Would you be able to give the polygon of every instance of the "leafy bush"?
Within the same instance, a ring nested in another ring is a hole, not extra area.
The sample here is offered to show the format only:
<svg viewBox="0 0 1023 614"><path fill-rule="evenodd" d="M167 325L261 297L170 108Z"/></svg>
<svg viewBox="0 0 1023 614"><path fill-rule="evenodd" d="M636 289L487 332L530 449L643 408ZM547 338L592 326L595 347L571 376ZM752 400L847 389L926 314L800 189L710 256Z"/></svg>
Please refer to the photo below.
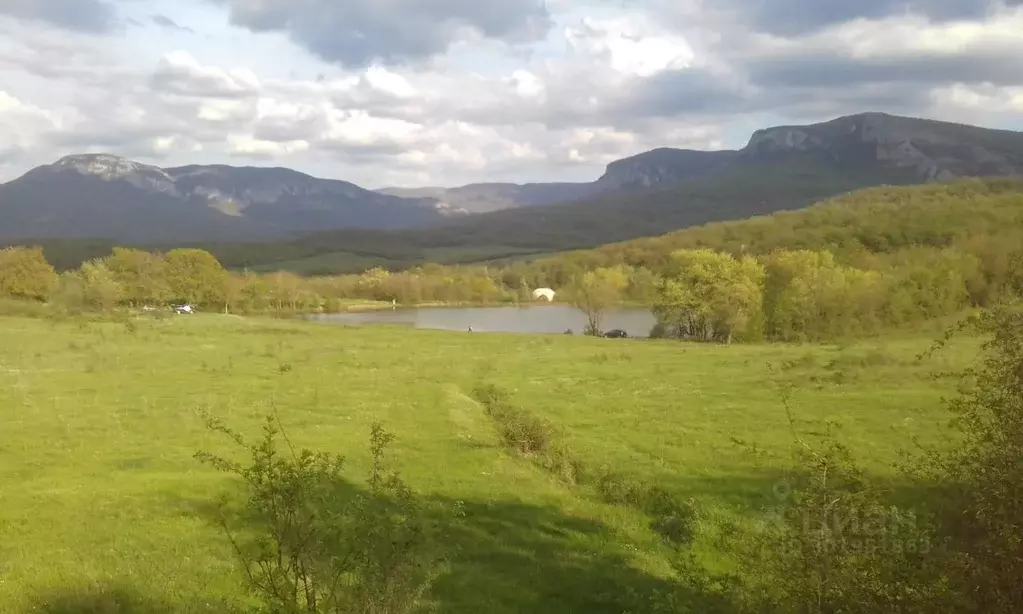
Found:
<svg viewBox="0 0 1023 614"><path fill-rule="evenodd" d="M44 317L52 311L44 304L34 301L23 300L0 297L0 316L27 317Z"/></svg>
<svg viewBox="0 0 1023 614"><path fill-rule="evenodd" d="M966 371L958 396L947 403L964 441L955 450L931 452L923 474L944 487L938 511L941 534L948 549L943 567L962 598L962 612L1023 612L1023 587L1019 580L1023 575L1023 403L1023 306L1017 302L1002 305L964 323L964 327L987 336L979 366Z"/></svg>
<svg viewBox="0 0 1023 614"><path fill-rule="evenodd" d="M480 403L494 424L503 442L508 448L532 458L536 464L564 482L571 484L581 483L586 470L585 464L573 456L568 446L559 439L557 431L553 424L513 404L506 393L492 384L477 386L473 392L474 398Z"/></svg>
<svg viewBox="0 0 1023 614"><path fill-rule="evenodd" d="M505 393L493 385L483 385L474 389L474 396L484 407L487 414L493 421L501 437L505 444L523 454L532 455L542 454L550 450L555 434L553 425L545 419L535 416L511 403Z"/></svg>
<svg viewBox="0 0 1023 614"><path fill-rule="evenodd" d="M663 339L668 338L668 331L666 325L662 322L656 322L652 327L647 336L651 339Z"/></svg>
<svg viewBox="0 0 1023 614"><path fill-rule="evenodd" d="M879 489L869 482L843 446L831 440L817 450L801 442L796 465L805 474L793 480L788 501L767 513L757 532L746 535L735 545L745 568L755 572L748 575L746 600L758 604L756 610L816 614L828 612L928 612L944 597L941 584L932 582L925 563L932 544L929 529L914 512L886 504Z"/></svg>
<svg viewBox="0 0 1023 614"><path fill-rule="evenodd" d="M251 445L219 421L207 416L207 427L224 434L249 452L251 460L246 466L206 452L197 452L196 459L242 478L248 494L244 512L236 516L243 530L233 532L225 514L223 525L248 578L251 589L270 612L286 614L352 614L370 612L381 614L404 614L420 611L422 597L439 570L416 498L396 474L386 474L383 467L384 450L393 438L378 425L373 426L371 438L372 467L365 492L343 479L344 457L305 450L279 450L278 437L288 440L273 416L267 418L261 441Z"/></svg>
<svg viewBox="0 0 1023 614"><path fill-rule="evenodd" d="M698 514L693 500L683 500L676 494L637 478L605 470L596 480L596 490L603 501L612 504L629 506L642 512L651 518L650 527L670 543L677 545L689 544L696 537Z"/></svg>

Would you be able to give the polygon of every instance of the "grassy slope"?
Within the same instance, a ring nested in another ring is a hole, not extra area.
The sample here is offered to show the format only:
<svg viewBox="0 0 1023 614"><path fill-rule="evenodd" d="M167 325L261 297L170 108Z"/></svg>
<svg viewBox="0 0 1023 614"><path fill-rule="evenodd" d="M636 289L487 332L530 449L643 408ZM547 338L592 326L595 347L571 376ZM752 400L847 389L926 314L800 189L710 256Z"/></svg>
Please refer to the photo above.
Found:
<svg viewBox="0 0 1023 614"><path fill-rule="evenodd" d="M26 612L36 595L60 595L96 581L127 587L156 602L176 604L173 611L224 612L239 596L229 550L209 514L209 502L229 488L227 481L190 458L195 449L233 450L203 430L194 409L204 406L244 432L254 433L273 401L296 444L349 453L361 479L370 422L379 419L396 435L395 458L411 485L430 499L453 556L453 570L436 588L440 612L622 612L627 588L643 592L660 582L666 568L664 553L643 518L633 510L602 504L587 493L561 485L527 461L504 452L480 407L466 395L476 382L489 381L511 390L516 402L560 424L577 457L647 477L696 497L714 514L744 513L770 500L779 474L755 463L730 440L747 439L768 450L786 451L790 438L776 383L796 384L793 401L802 429L816 432L826 418L843 424L843 437L876 472L885 472L912 435L933 441L944 418L938 399L952 382L928 378L930 371L961 367L974 353L969 339L924 366L913 362L933 334L839 348L773 345L724 347L531 335L467 335L396 328L357 328L243 319L224 315L139 322L135 333L118 323L55 323L0 317L0 612ZM126 612L156 612L144 604Z"/></svg>
<svg viewBox="0 0 1023 614"><path fill-rule="evenodd" d="M657 236L604 245L595 249L553 254L543 257L606 264L625 262L656 267L675 250L705 247L724 251L763 254L778 249L826 249L837 251L865 246L874 252L886 252L910 246L945 246L965 237L1016 237L1023 226L1023 180L994 178L990 179L970 179L924 185L868 188L823 201L807 208L745 219L710 223Z"/></svg>

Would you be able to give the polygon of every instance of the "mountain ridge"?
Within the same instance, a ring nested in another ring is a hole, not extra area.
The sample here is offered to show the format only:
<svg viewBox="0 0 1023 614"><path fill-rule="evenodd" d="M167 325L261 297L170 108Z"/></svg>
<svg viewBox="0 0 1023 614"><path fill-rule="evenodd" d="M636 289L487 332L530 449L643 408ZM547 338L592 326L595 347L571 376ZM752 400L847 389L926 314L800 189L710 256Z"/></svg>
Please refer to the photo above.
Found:
<svg viewBox="0 0 1023 614"><path fill-rule="evenodd" d="M385 188L380 192L397 195L433 198L444 210L477 213L541 204L561 203L710 177L737 165L756 165L771 155L817 152L839 162L859 164L870 163L910 170L922 181L941 181L963 176L1023 175L1023 144L1009 144L1009 152L1003 151L1004 140L1021 140L1020 132L972 126L967 124L901 116L880 112L864 112L813 124L776 126L755 130L743 148L735 150L700 150L660 147L609 162L600 178L588 183L475 183L457 187ZM980 141L969 155L948 156L948 150L964 139ZM545 195L544 189L557 190L555 194Z"/></svg>
<svg viewBox="0 0 1023 614"><path fill-rule="evenodd" d="M192 165L162 168L107 154L74 154L31 170L0 187L0 240L29 236L53 238L86 238L101 237L129 241L226 241L267 239L338 227L395 229L441 221L442 216L427 201L383 195L344 181L318 178L284 167L240 167L225 165ZM91 210L91 215L81 215L83 209Z"/></svg>
<svg viewBox="0 0 1023 614"><path fill-rule="evenodd" d="M317 178L285 167L238 167L226 165L188 165L163 169L106 154L77 154L34 169L0 187L0 239L47 238L104 238L135 243L293 241L321 242L325 235L347 243L390 245L400 242L427 247L502 245L516 250L574 248L664 232L689 224L746 216L806 205L808 201L871 185L938 181L971 176L1023 176L1023 133L872 112L812 124L779 126L756 130L742 149L709 151L661 147L611 162L600 177L588 183L480 183L451 188L365 189L347 181Z"/></svg>

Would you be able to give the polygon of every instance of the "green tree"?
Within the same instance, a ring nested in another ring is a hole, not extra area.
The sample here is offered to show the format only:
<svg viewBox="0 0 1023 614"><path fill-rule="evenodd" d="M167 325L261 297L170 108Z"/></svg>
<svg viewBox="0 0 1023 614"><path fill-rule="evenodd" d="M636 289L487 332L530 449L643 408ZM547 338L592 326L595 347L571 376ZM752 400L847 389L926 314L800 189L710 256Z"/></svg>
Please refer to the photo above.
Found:
<svg viewBox="0 0 1023 614"><path fill-rule="evenodd" d="M167 261L162 255L134 249L114 247L111 255L104 260L107 267L113 274L123 289L123 300L127 301L134 307L145 305L158 305L167 302L170 293L167 282Z"/></svg>
<svg viewBox="0 0 1023 614"><path fill-rule="evenodd" d="M653 304L657 299L659 277L650 269L643 267L637 267L630 272L629 279L629 283L625 293L628 299L646 305Z"/></svg>
<svg viewBox="0 0 1023 614"><path fill-rule="evenodd" d="M6 295L14 298L44 301L56 287L58 280L56 272L46 259L41 247L8 247L0 250L0 295Z"/></svg>
<svg viewBox="0 0 1023 614"><path fill-rule="evenodd" d="M256 312L261 312L270 308L272 299L271 295L270 284L264 277L247 272L240 277L240 300L246 310Z"/></svg>
<svg viewBox="0 0 1023 614"><path fill-rule="evenodd" d="M224 314L234 313L238 311L244 311L247 306L245 303L245 291L248 280L246 275L239 275L229 274L225 279L223 296L224 300Z"/></svg>
<svg viewBox="0 0 1023 614"><path fill-rule="evenodd" d="M79 313L88 307L86 285L80 270L62 272L59 276L57 284L52 296L53 303L68 312L74 314Z"/></svg>
<svg viewBox="0 0 1023 614"><path fill-rule="evenodd" d="M272 294L274 307L277 312L289 311L293 313L298 311L298 306L301 298L302 290L302 279L298 276L292 273L284 271L280 271L269 276L269 285Z"/></svg>
<svg viewBox="0 0 1023 614"><path fill-rule="evenodd" d="M797 250L775 252L766 261L765 306L766 329L769 337L781 340L816 340L873 331L885 310L885 303L893 296L890 279L875 271L864 271L840 265L832 253L826 251Z"/></svg>
<svg viewBox="0 0 1023 614"><path fill-rule="evenodd" d="M584 313L587 319L587 323L584 334L595 336L601 334L601 326L605 312L608 308L620 303L624 291L628 284L628 273L622 266L613 268L602 268L591 271L585 273L566 288L565 293L569 303Z"/></svg>
<svg viewBox="0 0 1023 614"><path fill-rule="evenodd" d="M123 298L123 288L113 273L102 260L94 260L83 263L78 273L82 282L82 291L84 302L88 307L104 311L114 310Z"/></svg>
<svg viewBox="0 0 1023 614"><path fill-rule="evenodd" d="M717 340L730 343L735 335L752 334L756 336L763 298L764 270L762 265L751 257L735 258L729 254L703 249L699 250L681 250L672 254L671 265L659 284L654 310L660 322L673 332L672 336L708 341Z"/></svg>
<svg viewBox="0 0 1023 614"><path fill-rule="evenodd" d="M205 306L215 305L219 307L223 303L224 289L227 273L216 258L210 253L200 249L175 249L167 253L166 260L166 272L169 291L172 299L190 304Z"/></svg>

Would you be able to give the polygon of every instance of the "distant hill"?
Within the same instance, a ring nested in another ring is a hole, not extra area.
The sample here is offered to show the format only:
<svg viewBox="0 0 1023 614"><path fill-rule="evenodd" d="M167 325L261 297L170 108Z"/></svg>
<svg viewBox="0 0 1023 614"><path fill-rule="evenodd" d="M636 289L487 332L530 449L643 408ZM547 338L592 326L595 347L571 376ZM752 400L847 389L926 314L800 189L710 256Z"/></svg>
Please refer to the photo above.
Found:
<svg viewBox="0 0 1023 614"><path fill-rule="evenodd" d="M609 193L617 191L647 188L678 183L684 181L705 178L726 170L739 159L739 152L730 150L710 151L659 148L610 163L605 172L595 183L596 191L602 193Z"/></svg>
<svg viewBox="0 0 1023 614"><path fill-rule="evenodd" d="M456 188L390 189L375 193L345 182L322 180L285 169L242 169L218 166L159 169L108 157L76 156L34 171L0 188L0 239L55 237L108 237L152 243L202 242L213 247L229 264L266 267L281 266L317 273L354 270L369 264L399 267L425 262L470 262L586 248L708 223L800 208L829 197L865 187L946 181L962 177L1023 177L1023 133L866 112L814 125L774 127L756 131L741 151L700 151L660 148L610 163L602 176L592 183L473 184Z"/></svg>
<svg viewBox="0 0 1023 614"><path fill-rule="evenodd" d="M524 184L502 183L480 183L453 188L428 187L424 188L386 188L378 191L385 194L407 198L427 198L433 201L437 210L448 215L460 215L489 212L518 207L537 206L574 201L601 192L595 183L540 183Z"/></svg>
<svg viewBox="0 0 1023 614"><path fill-rule="evenodd" d="M792 153L806 153L843 164L878 170L895 169L906 171L919 181L947 180L959 177L982 176L1023 176L1023 133L1011 131L981 128L962 124L896 116L882 113L865 113L808 126L786 126L757 130L740 156L742 162L769 159Z"/></svg>
<svg viewBox="0 0 1023 614"><path fill-rule="evenodd" d="M707 177L724 170L739 154L735 151L706 151L660 148L609 163L603 175L594 182L582 183L481 183L452 188L433 187L415 188L385 188L378 191L384 194L408 198L422 198L432 200L438 210L450 216L492 212L508 209L573 202L601 196L638 190Z"/></svg>
<svg viewBox="0 0 1023 614"><path fill-rule="evenodd" d="M828 197L869 186L914 184L966 177L1023 177L1023 133L867 112L809 126L784 126L756 131L742 150L712 152L660 149L612 163L597 182L606 188L592 188L597 194L571 202L538 207L509 208L481 215L452 219L438 227L361 237L345 231L319 233L303 239L303 248L314 252L318 263L331 262L343 268L347 253L402 264L433 259L437 253L466 253L489 246L488 259L519 255L524 251L547 253L590 247L639 237L660 235L675 229L804 207ZM291 252L288 266L303 267ZM339 257L332 259L323 256L334 251Z"/></svg>
<svg viewBox="0 0 1023 614"><path fill-rule="evenodd" d="M280 238L320 229L343 227L393 229L429 224L443 219L429 201L401 198L380 194L343 181L318 179L289 169L218 166L191 166L163 169L108 155L90 154L65 157L51 165L38 167L0 187L0 239L41 238L106 238L117 241L146 242L189 241L232 241Z"/></svg>
<svg viewBox="0 0 1023 614"><path fill-rule="evenodd" d="M456 188L387 188L380 192L396 196L433 199L439 208L450 215L489 212L512 208L563 203L671 185L686 181L704 179L741 167L757 166L791 154L810 154L826 161L872 169L879 173L878 181L888 179L892 170L905 171L906 180L931 181L967 176L1020 175L1023 171L1023 137L1017 132L986 129L966 125L874 113L865 113L807 126L783 126L758 130L742 150L708 151L660 148L612 162L598 180L588 183L472 184Z"/></svg>
<svg viewBox="0 0 1023 614"><path fill-rule="evenodd" d="M565 252L538 260L538 264L554 265L571 263L575 266L593 267L623 264L660 269L675 250L706 248L738 254L766 254L779 249L827 249L842 258L854 259L866 253L889 253L900 249L927 246L968 245L973 254L993 254L998 259L1012 253L1023 255L1023 178L985 178L903 186L887 186L866 188L824 200L806 208L739 220L716 222L675 231L658 236L639 238L586 250ZM1012 266L1006 260L1002 266Z"/></svg>

